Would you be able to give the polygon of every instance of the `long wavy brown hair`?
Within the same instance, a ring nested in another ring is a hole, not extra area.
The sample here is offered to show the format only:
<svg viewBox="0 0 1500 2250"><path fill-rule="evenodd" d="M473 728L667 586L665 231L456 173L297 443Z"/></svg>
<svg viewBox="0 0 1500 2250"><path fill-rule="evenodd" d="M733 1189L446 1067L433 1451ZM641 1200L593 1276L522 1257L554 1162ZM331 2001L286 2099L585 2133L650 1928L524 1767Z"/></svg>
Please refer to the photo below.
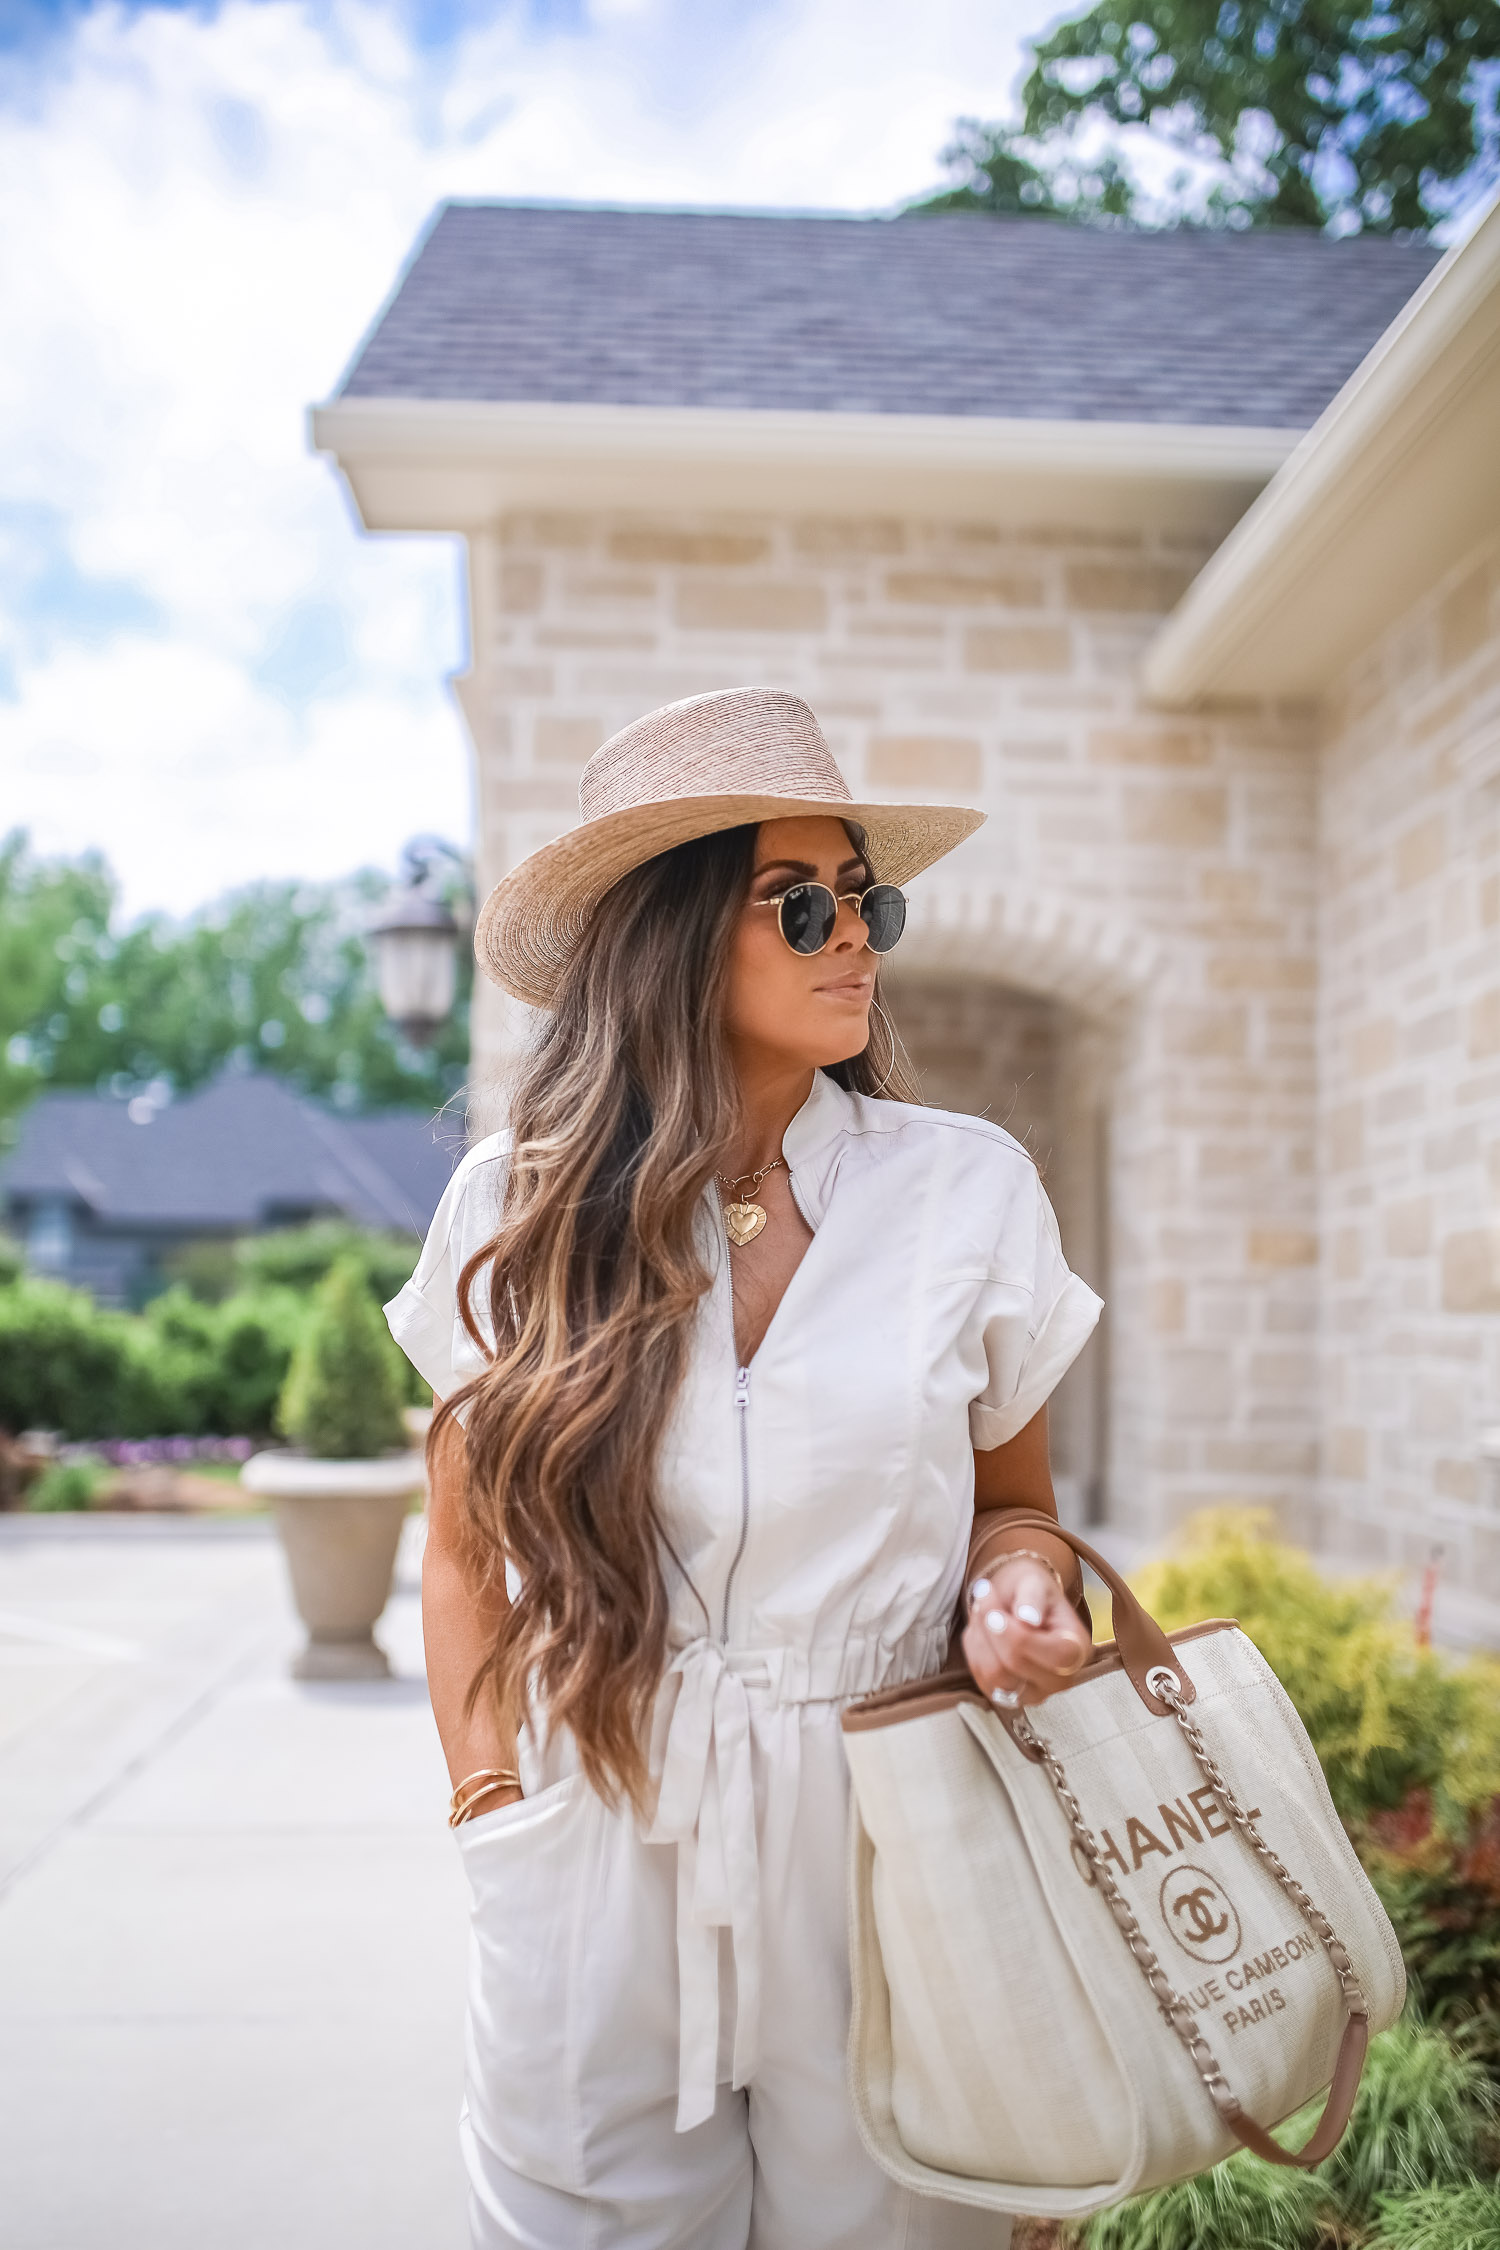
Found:
<svg viewBox="0 0 1500 2250"><path fill-rule="evenodd" d="M507 1727L522 1717L529 1691L554 1727L571 1728L586 1779L609 1799L646 1797L645 1723L665 1665L668 1605L654 1476L660 1443L688 1363L695 1312L711 1281L697 1219L705 1193L733 1146L740 1104L723 1025L731 939L753 875L756 828L750 824L680 845L621 878L594 911L512 1094L512 1148L498 1234L465 1267L458 1286L462 1319L490 1360L483 1373L441 1408L433 1429L463 1405L468 1467L467 1536L489 1586L499 1589L509 1561L520 1581L470 1692L470 1707L488 1692ZM888 1017L879 1010L867 1049L828 1073L849 1092L917 1099Z"/></svg>

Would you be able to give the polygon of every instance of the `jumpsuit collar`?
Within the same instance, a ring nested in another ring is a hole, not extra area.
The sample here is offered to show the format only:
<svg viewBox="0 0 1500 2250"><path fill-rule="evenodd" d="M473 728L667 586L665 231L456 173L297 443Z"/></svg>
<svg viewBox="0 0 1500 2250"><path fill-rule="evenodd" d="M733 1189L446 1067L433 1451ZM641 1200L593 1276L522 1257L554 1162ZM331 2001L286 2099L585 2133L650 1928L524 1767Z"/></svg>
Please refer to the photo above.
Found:
<svg viewBox="0 0 1500 2250"><path fill-rule="evenodd" d="M856 1118L856 1100L821 1069L815 1070L811 1091L783 1134L782 1150L798 1201L815 1230L825 1215L835 1172L838 1145Z"/></svg>

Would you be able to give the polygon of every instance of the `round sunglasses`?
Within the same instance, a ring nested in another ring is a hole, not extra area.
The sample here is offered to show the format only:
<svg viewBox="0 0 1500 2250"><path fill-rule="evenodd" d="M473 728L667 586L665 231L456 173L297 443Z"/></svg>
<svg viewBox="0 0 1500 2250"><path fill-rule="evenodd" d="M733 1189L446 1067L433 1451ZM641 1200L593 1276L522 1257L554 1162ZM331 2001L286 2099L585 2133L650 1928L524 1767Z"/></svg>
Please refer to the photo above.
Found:
<svg viewBox="0 0 1500 2250"><path fill-rule="evenodd" d="M890 952L899 940L905 927L907 904L903 891L891 884L875 884L858 894L838 894L820 882L799 882L780 894L752 903L776 907L781 937L793 952L803 956L815 955L825 948L833 934L841 903L852 903L866 927L868 948L879 956Z"/></svg>

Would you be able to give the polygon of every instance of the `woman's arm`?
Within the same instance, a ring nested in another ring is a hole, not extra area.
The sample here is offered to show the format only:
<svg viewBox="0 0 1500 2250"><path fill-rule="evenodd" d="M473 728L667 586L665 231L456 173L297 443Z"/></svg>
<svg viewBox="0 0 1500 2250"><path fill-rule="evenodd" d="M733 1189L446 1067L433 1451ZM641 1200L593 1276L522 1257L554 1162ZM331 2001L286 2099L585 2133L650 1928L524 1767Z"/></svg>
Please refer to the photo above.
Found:
<svg viewBox="0 0 1500 2250"><path fill-rule="evenodd" d="M966 1578L968 1617L962 1640L963 1653L975 1678L987 1694L1021 1692L1024 1702L1032 1705L1066 1684L1086 1660L1092 1644L1080 1567L1070 1547L1054 1535L1006 1521L1019 1509L1057 1516L1051 1479L1045 1406L1015 1438L995 1448L975 1453L975 1519ZM1013 1562L1004 1558L1015 1548L1031 1551Z"/></svg>
<svg viewBox="0 0 1500 2250"><path fill-rule="evenodd" d="M515 1769L518 1760L514 1736L502 1737L491 1699L482 1693L470 1715L464 1710L471 1682L489 1654L506 1601L505 1589L485 1586L466 1529L467 1453L461 1425L447 1418L437 1433L431 1457L427 1536L422 1567L422 1609L429 1693L440 1740L453 1785L483 1769ZM509 1789L484 1798L481 1811L492 1811L519 1798L519 1789Z"/></svg>

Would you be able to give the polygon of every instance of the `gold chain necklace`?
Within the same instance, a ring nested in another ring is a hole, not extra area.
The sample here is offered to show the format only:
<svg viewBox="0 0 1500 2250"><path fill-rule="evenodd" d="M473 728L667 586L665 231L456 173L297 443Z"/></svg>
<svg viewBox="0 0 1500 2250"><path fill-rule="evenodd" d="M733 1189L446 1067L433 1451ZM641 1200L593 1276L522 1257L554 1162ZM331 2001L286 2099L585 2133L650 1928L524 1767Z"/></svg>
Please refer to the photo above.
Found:
<svg viewBox="0 0 1500 2250"><path fill-rule="evenodd" d="M726 1230L733 1246L744 1246L761 1232L767 1221L767 1213L763 1205L754 1199L754 1192L769 1173L783 1166L784 1160L779 1157L758 1170L729 1178L722 1174L715 1174L719 1184L729 1191L730 1198L724 1208ZM736 1198L734 1192L745 1179L750 1182L751 1193L743 1198Z"/></svg>

